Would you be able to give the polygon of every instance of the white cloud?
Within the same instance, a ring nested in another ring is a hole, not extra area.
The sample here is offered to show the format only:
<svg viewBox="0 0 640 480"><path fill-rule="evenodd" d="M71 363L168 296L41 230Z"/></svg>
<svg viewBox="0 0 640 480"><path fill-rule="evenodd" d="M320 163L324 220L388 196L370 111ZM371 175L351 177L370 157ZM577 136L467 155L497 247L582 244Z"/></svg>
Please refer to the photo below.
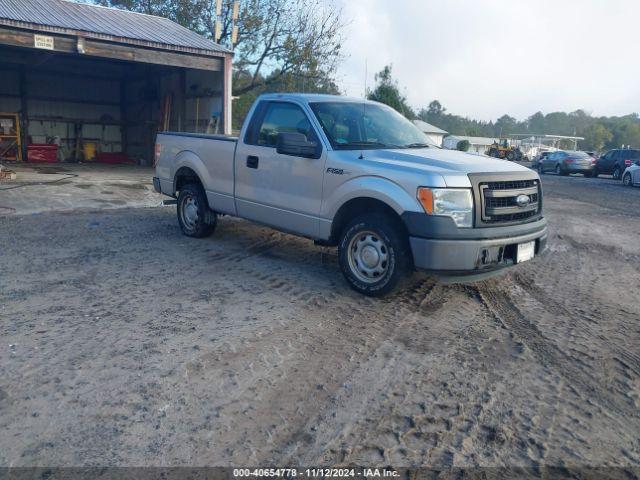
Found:
<svg viewBox="0 0 640 480"><path fill-rule="evenodd" d="M508 113L521 119L538 111L571 111L582 108L596 115L619 115L640 111L640 70L639 51L640 1L634 0L338 0L343 3L345 18L350 20L343 49L347 57L339 69L338 80L349 95L361 96L364 88L365 59L368 65L368 86L373 85L373 74L392 62L394 75L413 106L418 108L437 98L450 112L486 120Z"/></svg>

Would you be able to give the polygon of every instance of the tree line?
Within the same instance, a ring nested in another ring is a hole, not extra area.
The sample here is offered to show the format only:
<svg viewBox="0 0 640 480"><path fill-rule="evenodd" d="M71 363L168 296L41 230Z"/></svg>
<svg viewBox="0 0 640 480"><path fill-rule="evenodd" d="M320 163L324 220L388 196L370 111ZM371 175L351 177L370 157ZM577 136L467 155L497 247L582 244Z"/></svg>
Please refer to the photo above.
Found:
<svg viewBox="0 0 640 480"><path fill-rule="evenodd" d="M239 129L255 97L264 92L284 92L289 91L340 94L341 90L335 79L336 68L341 60L345 26L340 9L331 1L319 0L242 0L237 24L238 30L237 41L232 46L233 0L222 0L222 12L218 18L215 14L217 0L95 0L98 4L170 18L178 23L211 39L216 39L216 21L220 22L220 35L216 42L234 49L233 88L234 101L233 114L233 127ZM549 134L585 137L578 146L585 150L601 151L625 145L640 148L640 119L637 113L619 117L595 117L582 110L571 112L535 113L522 121L505 114L496 120L487 122L449 113L437 99L424 108L413 109L401 91L389 65L377 74L375 87L367 92L368 98L388 104L410 119L422 119L456 135L495 137L512 134Z"/></svg>
<svg viewBox="0 0 640 480"><path fill-rule="evenodd" d="M538 135L545 134L585 137L577 146L583 150L600 152L612 148L619 148L623 145L640 148L640 116L636 113L617 117L593 116L581 109L571 112L553 112L545 114L539 111L521 121L507 114L503 115L494 122L477 120L447 112L445 107L437 100L431 101L427 107L416 111L408 104L406 96L402 94L397 82L392 75L392 68L389 64L375 76L376 86L366 94L369 98L389 105L409 119L420 119L436 126L454 135L493 137L497 138L503 135L524 134ZM573 141L564 140L559 143L562 148L573 148Z"/></svg>

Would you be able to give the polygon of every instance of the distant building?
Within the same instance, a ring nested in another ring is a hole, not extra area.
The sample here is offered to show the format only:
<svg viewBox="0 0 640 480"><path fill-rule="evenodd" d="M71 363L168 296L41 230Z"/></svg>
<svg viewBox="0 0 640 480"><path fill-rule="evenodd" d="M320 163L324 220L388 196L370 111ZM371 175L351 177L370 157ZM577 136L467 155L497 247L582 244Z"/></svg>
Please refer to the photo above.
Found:
<svg viewBox="0 0 640 480"><path fill-rule="evenodd" d="M414 120L413 122L417 127L421 131L426 135L430 142L438 146L442 146L443 138L449 133L435 126L421 120Z"/></svg>
<svg viewBox="0 0 640 480"><path fill-rule="evenodd" d="M485 154L489 146L498 141L498 138L482 137L476 137L453 135L451 135L444 138L442 146L447 149L456 149L459 142L466 139L470 144L469 153L480 154Z"/></svg>

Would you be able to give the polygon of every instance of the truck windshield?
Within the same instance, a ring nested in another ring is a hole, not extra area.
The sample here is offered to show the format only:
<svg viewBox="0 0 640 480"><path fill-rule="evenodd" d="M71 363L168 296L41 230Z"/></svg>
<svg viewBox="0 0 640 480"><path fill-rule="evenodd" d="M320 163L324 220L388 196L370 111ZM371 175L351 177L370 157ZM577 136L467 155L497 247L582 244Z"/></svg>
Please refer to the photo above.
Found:
<svg viewBox="0 0 640 480"><path fill-rule="evenodd" d="M382 104L340 102L314 102L310 105L334 149L350 150L396 148L423 148L431 146L428 138L412 123L393 109Z"/></svg>

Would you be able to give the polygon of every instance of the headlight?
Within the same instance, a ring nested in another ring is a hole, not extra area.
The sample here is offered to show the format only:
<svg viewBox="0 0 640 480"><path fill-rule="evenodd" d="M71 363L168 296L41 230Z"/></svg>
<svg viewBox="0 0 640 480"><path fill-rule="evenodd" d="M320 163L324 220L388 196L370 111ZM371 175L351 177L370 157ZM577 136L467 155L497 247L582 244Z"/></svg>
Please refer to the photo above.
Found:
<svg viewBox="0 0 640 480"><path fill-rule="evenodd" d="M427 214L432 215L447 216L452 218L458 227L473 227L473 199L470 189L438 188L433 188L419 187L417 193L417 197L420 203Z"/></svg>

